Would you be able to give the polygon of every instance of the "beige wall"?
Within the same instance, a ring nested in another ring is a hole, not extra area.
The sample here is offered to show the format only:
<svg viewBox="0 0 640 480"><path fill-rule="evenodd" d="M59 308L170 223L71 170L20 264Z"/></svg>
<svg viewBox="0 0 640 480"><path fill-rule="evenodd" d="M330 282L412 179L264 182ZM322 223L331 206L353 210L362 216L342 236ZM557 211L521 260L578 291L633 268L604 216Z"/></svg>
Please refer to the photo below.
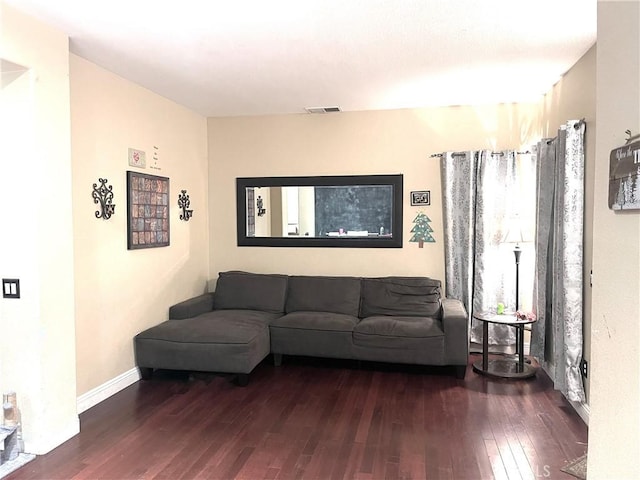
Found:
<svg viewBox="0 0 640 480"><path fill-rule="evenodd" d="M16 390L21 411L25 449L33 453L45 453L77 433L79 429L76 405L74 306L74 272L71 182L68 41L65 35L2 4L0 55L3 67L0 112L2 136L0 140L0 222L2 233L0 237L0 277L21 279L21 299L0 299L0 390ZM7 64L14 71L19 64L27 69L24 73L13 74L3 71Z"/></svg>
<svg viewBox="0 0 640 480"><path fill-rule="evenodd" d="M584 118L586 123L585 140L586 144L585 157L585 182L584 263L583 275L584 289L584 326L583 330L584 340L583 356L590 364L591 338L591 315L592 291L590 285L590 272L592 268L593 242L593 226L594 182L596 159L596 46L594 45L563 77L544 98L543 105L542 124L544 137L556 137L558 128L568 120ZM585 388L587 395L587 404L589 400L589 386L591 375L585 379Z"/></svg>
<svg viewBox="0 0 640 480"><path fill-rule="evenodd" d="M73 177L72 188L73 198L76 318L77 388L80 395L134 368L133 335L166 319L169 305L206 291L209 270L206 119L75 55L71 55L71 125ZM170 177L170 246L139 250L127 250L126 231L126 170ZM91 201L92 186L100 177L107 178L115 193L115 215L107 221L95 218L96 205ZM181 189L188 190L194 214L189 222L180 221L176 198ZM128 147L146 151L147 169L137 169L128 166ZM149 168L156 163L162 170ZM159 160L154 162L154 152Z"/></svg>
<svg viewBox="0 0 640 480"><path fill-rule="evenodd" d="M229 269L296 274L373 275L425 275L444 280L441 194L439 160L429 155L447 150L527 148L532 141L540 137L539 105L496 105L483 107L458 107L360 112L318 115L290 115L230 118L212 118L208 119L210 204L211 274L214 279L218 272ZM236 240L235 178L247 176L292 176L359 174L389 174L404 173L404 244L402 249L300 248L237 247ZM422 208L431 219L436 243L428 243L420 250L417 244L408 242L412 221L421 208L410 206L409 191L431 190L431 205Z"/></svg>
<svg viewBox="0 0 640 480"><path fill-rule="evenodd" d="M2 276L22 278L22 300L0 300L0 332L12 332L12 342L0 352L0 390L18 390L28 451L43 453L77 432L76 397L134 368L132 338L137 331L166 319L168 305L205 290L207 278L215 278L218 271L238 268L255 271L357 275L421 274L444 278L439 163L428 155L445 150L525 148L569 118L587 118L587 194L585 270L593 253L594 282L590 329L586 330L586 351L591 351L589 478L635 478L640 427L637 406L639 396L640 222L637 213L615 214L607 209L608 151L624 142L626 128L640 132L639 13L638 2L602 2L598 14L598 51L590 50L545 99L544 105L501 105L478 108L460 107L333 114L226 118L203 118L73 55L68 59L67 37L6 7L0 0L0 56L29 70L2 88L2 157L22 160L0 163L0 225L11 225L14 235L1 237L0 260ZM396 173L405 173L404 249L294 249L235 246L235 177L244 176ZM159 174L170 177L173 201L181 188L189 189L195 216L189 223L179 222L175 200L172 206L171 247L136 251L126 251L126 148L145 149L150 163L154 146L159 147ZM411 221L419 209L408 204L408 191L431 189L432 205L424 209L431 218L436 242L421 249L408 241ZM108 178L116 193L116 214L109 222L96 219L89 193L98 176ZM592 81L594 56L597 69L597 88ZM7 199L20 197L20 211ZM597 94L597 119L592 109Z"/></svg>
<svg viewBox="0 0 640 480"><path fill-rule="evenodd" d="M640 212L616 213L608 209L608 196L609 154L611 150L624 144L626 139L625 130L630 129L635 135L640 132L640 2L598 2L597 95L596 161L594 201L593 284L591 360L590 419L588 457L588 474L590 479L614 478L619 479L633 479L638 477L638 454L640 447L640 338Z"/></svg>

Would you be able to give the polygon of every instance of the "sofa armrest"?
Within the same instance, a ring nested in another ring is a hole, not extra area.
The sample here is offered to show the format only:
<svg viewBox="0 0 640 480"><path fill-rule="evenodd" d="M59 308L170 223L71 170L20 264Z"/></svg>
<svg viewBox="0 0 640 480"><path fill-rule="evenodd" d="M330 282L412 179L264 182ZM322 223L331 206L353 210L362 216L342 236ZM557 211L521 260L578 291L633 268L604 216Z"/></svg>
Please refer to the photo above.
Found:
<svg viewBox="0 0 640 480"><path fill-rule="evenodd" d="M177 320L189 318L208 312L213 310L214 302L214 293L207 293L200 295L176 304L170 307L169 312L169 319Z"/></svg>
<svg viewBox="0 0 640 480"><path fill-rule="evenodd" d="M445 358L447 363L451 365L467 365L469 353L468 328L468 316L465 308L463 304L460 300L443 298L442 303L442 322L445 335Z"/></svg>

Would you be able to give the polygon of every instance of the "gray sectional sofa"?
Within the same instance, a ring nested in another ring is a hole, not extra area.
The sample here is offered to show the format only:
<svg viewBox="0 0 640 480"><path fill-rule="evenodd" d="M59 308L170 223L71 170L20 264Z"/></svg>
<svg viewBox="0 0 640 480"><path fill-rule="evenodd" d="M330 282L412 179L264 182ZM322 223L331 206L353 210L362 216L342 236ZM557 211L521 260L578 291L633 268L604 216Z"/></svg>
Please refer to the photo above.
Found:
<svg viewBox="0 0 640 480"><path fill-rule="evenodd" d="M395 277L373 278L315 276L294 276L237 272L221 272L214 292L204 294L169 307L169 319L136 335L134 339L136 361L143 378L149 378L155 369L219 372L235 374L238 384L247 384L249 373L269 354L273 354L276 365L280 364L283 354L437 366L453 366L459 379L464 377L468 356L467 314L460 300L442 298L440 281L424 277Z"/></svg>

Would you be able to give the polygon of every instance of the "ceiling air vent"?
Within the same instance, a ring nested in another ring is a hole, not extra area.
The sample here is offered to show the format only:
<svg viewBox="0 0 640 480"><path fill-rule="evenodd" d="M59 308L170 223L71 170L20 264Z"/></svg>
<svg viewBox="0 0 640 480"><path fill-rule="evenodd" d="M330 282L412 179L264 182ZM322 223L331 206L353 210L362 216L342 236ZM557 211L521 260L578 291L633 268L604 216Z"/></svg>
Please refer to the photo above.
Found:
<svg viewBox="0 0 640 480"><path fill-rule="evenodd" d="M332 106L328 107L306 107L305 110L309 113L314 114L329 113L340 112L341 111L340 107L336 106Z"/></svg>

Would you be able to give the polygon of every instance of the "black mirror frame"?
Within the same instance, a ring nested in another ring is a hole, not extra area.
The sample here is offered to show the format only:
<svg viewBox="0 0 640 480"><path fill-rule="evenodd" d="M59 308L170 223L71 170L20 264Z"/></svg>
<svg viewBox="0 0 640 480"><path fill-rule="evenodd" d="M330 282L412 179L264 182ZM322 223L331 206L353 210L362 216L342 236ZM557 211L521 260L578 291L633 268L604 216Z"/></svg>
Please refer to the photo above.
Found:
<svg viewBox="0 0 640 480"><path fill-rule="evenodd" d="M403 174L394 174L392 175L359 175L337 176L269 177L242 177L236 179L237 201L237 246L301 247L330 247L353 248L402 248L403 210ZM393 189L393 199L392 238L330 237L246 237L246 187L298 186L340 186L342 185L391 185Z"/></svg>

